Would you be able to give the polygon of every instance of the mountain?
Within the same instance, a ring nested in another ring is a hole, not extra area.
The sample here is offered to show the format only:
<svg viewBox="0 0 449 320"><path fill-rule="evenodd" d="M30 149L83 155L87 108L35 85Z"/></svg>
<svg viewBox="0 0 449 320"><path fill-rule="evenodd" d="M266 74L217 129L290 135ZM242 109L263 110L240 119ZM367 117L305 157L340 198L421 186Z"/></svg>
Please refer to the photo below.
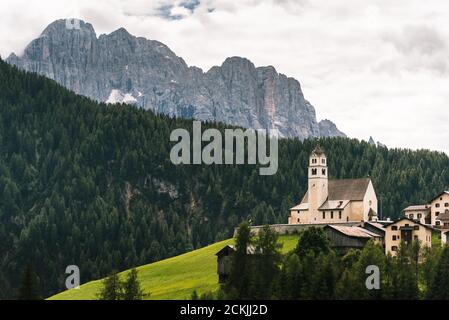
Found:
<svg viewBox="0 0 449 320"><path fill-rule="evenodd" d="M216 66L205 72L196 67L190 67L163 43L131 35L123 27L109 34L97 36L92 25L81 20L77 26L69 24L70 20L57 20L46 28L39 37L29 44L20 58L13 53L6 61L28 71L36 72L54 80L76 93L81 94L99 101L132 103L144 108L172 116L202 120L217 121L246 128L262 129L278 129L282 137L297 137L301 139L320 137L346 136L329 120L317 123L315 108L305 99L299 81L279 73L272 67L255 67L253 63L245 58L235 57L226 59L221 66Z"/></svg>
<svg viewBox="0 0 449 320"><path fill-rule="evenodd" d="M346 137L346 136L343 132L339 131L336 125L331 121L327 119L326 119L324 120L323 120L318 123L319 127L320 135L324 137Z"/></svg>
<svg viewBox="0 0 449 320"><path fill-rule="evenodd" d="M254 225L269 223L286 223L290 208L299 201L307 187L307 165L310 153L316 147L316 140L283 139L279 141L279 170L274 176L260 176L258 165L174 165L170 160L170 135L175 129L184 128L192 134L192 121L177 119L125 104L103 104L76 94L45 77L23 71L0 60L0 299L16 297L22 271L30 264L36 271L41 296L46 297L64 290L66 266L78 265L83 283L105 277L113 270L122 270L172 257L229 238L240 221L252 219ZM443 153L380 148L354 139L340 138L324 138L319 142L328 155L329 174L332 179L371 177L381 204L382 217L396 218L404 207L415 203L424 203L440 192L449 188L449 157ZM229 127L221 123L203 123L203 129L216 128L222 132Z"/></svg>

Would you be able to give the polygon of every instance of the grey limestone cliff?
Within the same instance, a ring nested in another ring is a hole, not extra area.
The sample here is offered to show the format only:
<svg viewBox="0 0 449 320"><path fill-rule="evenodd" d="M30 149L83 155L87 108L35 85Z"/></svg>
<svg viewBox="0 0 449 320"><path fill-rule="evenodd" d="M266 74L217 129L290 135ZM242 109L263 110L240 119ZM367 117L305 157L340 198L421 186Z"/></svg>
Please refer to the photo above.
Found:
<svg viewBox="0 0 449 320"><path fill-rule="evenodd" d="M300 139L319 137L345 136L329 119L318 123L314 107L305 99L298 81L279 73L272 67L255 67L253 63L244 58L234 57L226 59L222 65L213 67L207 73L196 67L190 67L164 44L156 41L134 36L122 28L106 35L97 36L92 25L81 21L75 27L66 20L57 20L48 26L39 37L31 42L20 57L12 53L7 61L25 70L34 72L47 76L73 91L97 100L112 103L119 102L132 103L143 108L179 117L220 121L228 124L257 129L278 129L282 137L296 137Z"/></svg>

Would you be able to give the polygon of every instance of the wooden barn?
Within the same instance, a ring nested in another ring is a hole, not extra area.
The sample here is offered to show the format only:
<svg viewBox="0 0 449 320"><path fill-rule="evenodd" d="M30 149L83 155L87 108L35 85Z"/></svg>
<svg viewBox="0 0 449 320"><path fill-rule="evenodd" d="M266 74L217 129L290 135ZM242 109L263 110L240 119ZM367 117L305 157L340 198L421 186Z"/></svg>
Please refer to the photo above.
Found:
<svg viewBox="0 0 449 320"><path fill-rule="evenodd" d="M219 283L225 283L229 277L231 273L232 263L232 257L236 250L234 245L227 245L216 253L217 259L217 271L219 278ZM256 251L255 246L249 246L247 249L247 254L253 256L255 255Z"/></svg>
<svg viewBox="0 0 449 320"><path fill-rule="evenodd" d="M383 235L374 232L361 227L357 227L333 225L327 225L324 230L330 242L333 249L339 253L343 254L352 249L363 249L363 248L369 240L373 240L377 243L382 244Z"/></svg>

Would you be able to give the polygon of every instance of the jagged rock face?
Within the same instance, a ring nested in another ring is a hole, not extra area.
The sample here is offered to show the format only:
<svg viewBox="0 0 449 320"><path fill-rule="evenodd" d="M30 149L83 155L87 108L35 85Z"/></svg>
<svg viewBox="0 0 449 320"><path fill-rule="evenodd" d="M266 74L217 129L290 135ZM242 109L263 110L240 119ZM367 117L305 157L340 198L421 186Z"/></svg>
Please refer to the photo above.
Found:
<svg viewBox="0 0 449 320"><path fill-rule="evenodd" d="M326 137L346 137L346 136L343 132L339 131L336 125L331 121L327 119L326 119L319 122L319 128L321 136Z"/></svg>
<svg viewBox="0 0 449 320"><path fill-rule="evenodd" d="M317 137L344 136L333 123L327 120L318 124L314 107L304 98L299 81L280 74L272 67L256 67L249 60L237 57L229 58L220 66L213 67L206 73L196 67L189 67L182 58L178 57L166 46L160 42L132 36L123 28L97 38L93 25L81 21L78 28L67 28L66 20L58 20L47 27L39 38L30 43L21 57L12 54L6 61L23 69L45 75L73 91L99 101L133 103L141 107L174 116L204 120L220 121L228 124L257 129L278 129L283 137L297 137L301 139Z"/></svg>

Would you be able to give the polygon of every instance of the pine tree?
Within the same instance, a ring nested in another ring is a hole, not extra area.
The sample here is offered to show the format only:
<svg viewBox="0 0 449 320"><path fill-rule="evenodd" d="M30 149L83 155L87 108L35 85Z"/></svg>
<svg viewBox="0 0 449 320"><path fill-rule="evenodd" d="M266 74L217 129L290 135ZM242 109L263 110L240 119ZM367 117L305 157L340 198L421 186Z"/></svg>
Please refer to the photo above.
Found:
<svg viewBox="0 0 449 320"><path fill-rule="evenodd" d="M132 269L128 274L126 281L124 282L122 286L123 290L122 299L125 300L142 300L149 297L149 294L145 294L142 289L140 283L138 279L138 272L136 269Z"/></svg>
<svg viewBox="0 0 449 320"><path fill-rule="evenodd" d="M449 277L446 276L449 274L449 246L445 246L442 252L441 257L437 265L435 275L431 285L427 293L427 298L435 300L449 300Z"/></svg>
<svg viewBox="0 0 449 320"><path fill-rule="evenodd" d="M296 254L301 258L305 257L308 252L312 251L316 256L321 253L326 254L330 251L330 245L325 233L323 229L318 227L311 227L301 231L297 245L295 251Z"/></svg>
<svg viewBox="0 0 449 320"><path fill-rule="evenodd" d="M31 265L27 265L23 273L21 282L20 287L18 293L18 300L39 300L40 298L38 291L37 278L37 277L33 268Z"/></svg>
<svg viewBox="0 0 449 320"><path fill-rule="evenodd" d="M257 276L254 283L255 289L253 296L258 299L271 299L273 292L273 282L279 273L279 265L281 261L281 251L282 245L278 241L278 235L269 225L265 225L259 234L255 242L256 252L255 266L257 271Z"/></svg>
<svg viewBox="0 0 449 320"><path fill-rule="evenodd" d="M119 300L122 298L123 294L123 286L117 273L113 272L112 274L105 279L104 279L102 283L102 287L98 296L98 300Z"/></svg>
<svg viewBox="0 0 449 320"><path fill-rule="evenodd" d="M397 264L397 275L396 280L394 284L395 294L395 299L408 300L415 300L419 298L418 277L417 270L417 266L414 261L415 255L413 251L413 247L402 242L399 247L396 259L395 260Z"/></svg>
<svg viewBox="0 0 449 320"><path fill-rule="evenodd" d="M246 222L242 222L238 228L235 249L235 253L233 254L231 272L227 286L227 292L235 294L237 298L244 299L249 296L250 288L253 283L253 273L252 262L248 256L247 249L252 245L253 239L249 224Z"/></svg>

